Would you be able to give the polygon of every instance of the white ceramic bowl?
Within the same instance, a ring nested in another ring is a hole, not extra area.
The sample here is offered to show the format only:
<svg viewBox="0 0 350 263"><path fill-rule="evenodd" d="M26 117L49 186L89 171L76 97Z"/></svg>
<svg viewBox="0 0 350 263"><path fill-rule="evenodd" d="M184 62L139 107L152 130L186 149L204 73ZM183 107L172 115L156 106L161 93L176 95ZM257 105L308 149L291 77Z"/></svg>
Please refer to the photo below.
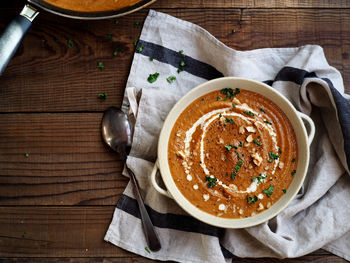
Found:
<svg viewBox="0 0 350 263"><path fill-rule="evenodd" d="M176 103L167 116L160 134L158 145L158 159L153 169L151 177L152 183L156 190L160 193L174 199L185 211L194 217L208 224L224 228L243 228L253 226L264 222L275 216L289 204L298 192L303 182L306 175L309 162L309 148L315 133L315 127L313 121L306 115L297 111L291 103L282 95L264 83L242 78L230 77L225 77L206 82L198 86L190 91ZM177 187L170 172L168 161L168 142L173 126L183 110L187 108L194 100L214 90L220 90L227 87L234 89L238 88L251 91L258 93L271 100L284 112L290 121L294 129L296 135L298 147L298 160L297 171L291 184L288 189L287 193L280 198L277 202L268 209L252 217L241 219L231 219L218 217L200 210L188 200L185 198ZM156 176L158 168L167 190L162 189L158 184L156 180ZM309 125L309 135L304 125L303 120Z"/></svg>

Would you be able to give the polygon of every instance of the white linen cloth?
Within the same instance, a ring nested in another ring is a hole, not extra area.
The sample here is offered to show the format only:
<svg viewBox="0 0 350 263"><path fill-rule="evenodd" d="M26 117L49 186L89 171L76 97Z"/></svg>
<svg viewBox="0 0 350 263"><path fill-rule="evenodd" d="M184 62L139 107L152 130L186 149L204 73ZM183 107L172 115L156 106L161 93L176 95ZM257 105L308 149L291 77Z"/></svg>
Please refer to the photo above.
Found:
<svg viewBox="0 0 350 263"><path fill-rule="evenodd" d="M138 47L139 52L135 53L128 81L123 105L123 109L130 112L136 118L132 148L127 164L134 172L142 189L142 193L152 220L160 237L162 247L161 251L149 253L145 248L147 246L142 229L137 206L130 182L121 197L114 212L113 219L105 236L105 240L125 249L149 258L182 262L230 262L232 257L298 257L322 248L350 261L350 181L348 164L350 160L350 105L348 101L349 96L344 93L343 81L339 72L328 64L321 47L314 45L310 45L294 48L270 48L247 51L237 51L229 48L197 25L151 10L144 24ZM306 180L298 195L287 208L270 221L254 227L236 230L222 229L205 224L188 215L172 200L156 192L150 182L150 174L157 155L157 143L162 124L168 113L177 100L192 88L208 80L223 76L233 76L244 77L267 83L284 95L292 102L296 109L307 114L314 120L316 127L316 134L311 147L310 164ZM147 81L148 75L159 72L159 78L152 84ZM184 60L183 72L177 73L179 62ZM172 74L177 79L171 84L165 79ZM179 50L184 50L185 59L181 57Z"/></svg>

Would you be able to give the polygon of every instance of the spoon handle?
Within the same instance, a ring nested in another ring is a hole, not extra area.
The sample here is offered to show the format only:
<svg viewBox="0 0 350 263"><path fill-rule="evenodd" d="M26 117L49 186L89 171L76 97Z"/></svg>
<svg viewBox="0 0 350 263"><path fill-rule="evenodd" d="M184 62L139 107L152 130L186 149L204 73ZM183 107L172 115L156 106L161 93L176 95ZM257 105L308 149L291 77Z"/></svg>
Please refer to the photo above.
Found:
<svg viewBox="0 0 350 263"><path fill-rule="evenodd" d="M159 251L161 248L161 246L159 238L155 230L148 213L145 207L139 188L136 178L133 172L127 167L126 168L130 176L132 182L134 186L134 190L138 204L141 217L142 224L145 236L148 246L151 251Z"/></svg>

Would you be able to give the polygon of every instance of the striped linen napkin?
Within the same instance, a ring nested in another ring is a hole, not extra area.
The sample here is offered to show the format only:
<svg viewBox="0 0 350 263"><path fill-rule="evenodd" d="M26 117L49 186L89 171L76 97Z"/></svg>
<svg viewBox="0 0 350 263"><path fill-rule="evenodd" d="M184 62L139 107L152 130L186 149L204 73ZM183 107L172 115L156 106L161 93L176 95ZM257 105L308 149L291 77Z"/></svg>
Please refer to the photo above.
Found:
<svg viewBox="0 0 350 263"><path fill-rule="evenodd" d="M172 260L180 262L230 262L232 257L274 257L281 258L302 256L320 248L327 250L350 261L350 179L349 175L350 149L350 111L349 96L344 93L343 81L339 72L328 64L321 46L309 45L296 48L270 48L247 51L237 51L227 47L202 28L188 22L151 10L145 22L132 65L127 84L123 106L135 119L133 144L127 163L137 177L149 213L159 235L163 248L157 252L147 251L136 200L130 182L117 204L112 221L106 234L105 240L127 250L149 258L161 260ZM316 127L316 135L311 147L311 154L309 170L303 186L299 193L289 206L273 219L258 226L237 230L223 229L205 224L188 215L172 200L156 192L150 182L150 174L157 155L157 141L164 119L177 100L192 88L208 80L223 76L231 76L244 77L267 83L287 97L298 110L310 116L314 120ZM148 75L159 72L159 78L152 84L147 81ZM171 75L177 79L170 83L166 80ZM185 59L183 59L179 50L184 50ZM185 60L185 66L180 65L181 60Z"/></svg>

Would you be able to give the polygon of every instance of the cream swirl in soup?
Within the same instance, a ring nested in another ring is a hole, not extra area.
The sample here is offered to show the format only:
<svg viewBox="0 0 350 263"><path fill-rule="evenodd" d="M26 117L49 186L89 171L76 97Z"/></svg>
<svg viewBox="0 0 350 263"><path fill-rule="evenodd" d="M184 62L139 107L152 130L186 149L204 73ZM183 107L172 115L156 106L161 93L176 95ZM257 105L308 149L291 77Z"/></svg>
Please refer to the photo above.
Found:
<svg viewBox="0 0 350 263"><path fill-rule="evenodd" d="M168 154L168 160L171 173L178 188L187 199L200 209L214 215L229 218L240 218L253 216L272 206L282 195L286 193L296 171L297 163L297 145L295 133L289 120L279 107L270 100L259 94L245 90L225 88L207 94L197 99L184 110L175 123L169 139Z"/></svg>

